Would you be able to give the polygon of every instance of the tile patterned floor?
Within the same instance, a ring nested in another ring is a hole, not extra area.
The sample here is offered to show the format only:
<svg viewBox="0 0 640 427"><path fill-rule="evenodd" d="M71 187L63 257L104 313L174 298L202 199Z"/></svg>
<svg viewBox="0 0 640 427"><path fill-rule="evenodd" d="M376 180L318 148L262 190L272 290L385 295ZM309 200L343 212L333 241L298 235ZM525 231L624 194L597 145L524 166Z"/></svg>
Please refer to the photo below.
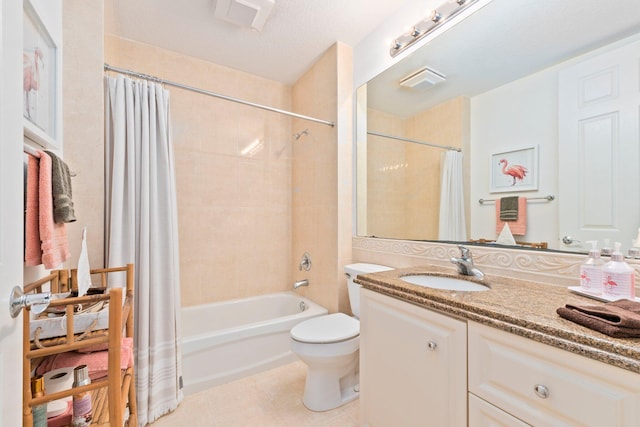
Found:
<svg viewBox="0 0 640 427"><path fill-rule="evenodd" d="M192 427L311 427L354 427L359 425L359 400L355 401L333 410L324 412L313 412L304 407L302 400L306 370L306 365L300 361L200 392L186 397L176 411L161 418L152 424L153 427L185 426Z"/></svg>

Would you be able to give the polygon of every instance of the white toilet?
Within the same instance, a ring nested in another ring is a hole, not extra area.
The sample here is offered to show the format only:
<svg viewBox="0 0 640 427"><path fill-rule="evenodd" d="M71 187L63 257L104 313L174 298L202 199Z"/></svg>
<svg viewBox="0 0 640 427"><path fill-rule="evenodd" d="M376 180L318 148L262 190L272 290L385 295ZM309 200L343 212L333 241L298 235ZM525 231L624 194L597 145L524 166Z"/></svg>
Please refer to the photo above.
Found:
<svg viewBox="0 0 640 427"><path fill-rule="evenodd" d="M336 313L318 317L299 323L291 329L291 349L308 366L303 401L307 408L314 411L324 411L333 409L351 401L358 397L359 336L360 327L359 320L360 286L353 281L357 275L388 270L393 268L374 264L358 263L345 266L350 303L354 318L342 313Z"/></svg>

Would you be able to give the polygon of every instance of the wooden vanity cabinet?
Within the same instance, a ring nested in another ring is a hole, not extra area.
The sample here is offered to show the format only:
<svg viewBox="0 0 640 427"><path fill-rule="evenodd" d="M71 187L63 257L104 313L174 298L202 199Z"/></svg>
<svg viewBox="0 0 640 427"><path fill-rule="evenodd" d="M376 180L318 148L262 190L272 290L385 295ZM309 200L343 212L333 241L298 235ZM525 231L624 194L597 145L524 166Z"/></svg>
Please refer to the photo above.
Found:
<svg viewBox="0 0 640 427"><path fill-rule="evenodd" d="M470 321L468 325L468 361L469 403L485 409L477 413L470 408L469 426L503 425L512 426L520 425L549 426L640 427L640 375L620 368L503 331ZM498 423L486 424L485 419L497 414L506 418L507 413L513 417L513 423L502 424Z"/></svg>
<svg viewBox="0 0 640 427"><path fill-rule="evenodd" d="M466 322L449 317L366 289L361 289L360 382L361 422L365 426L377 427L394 426L434 426L461 427L467 425L467 347Z"/></svg>

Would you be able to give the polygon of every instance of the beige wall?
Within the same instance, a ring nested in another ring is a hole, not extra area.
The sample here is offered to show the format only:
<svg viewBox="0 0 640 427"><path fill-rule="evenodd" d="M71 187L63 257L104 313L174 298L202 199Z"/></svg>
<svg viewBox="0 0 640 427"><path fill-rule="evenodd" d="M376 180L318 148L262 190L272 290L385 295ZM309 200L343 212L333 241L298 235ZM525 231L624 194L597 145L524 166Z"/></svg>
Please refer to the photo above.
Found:
<svg viewBox="0 0 640 427"><path fill-rule="evenodd" d="M397 190L405 188L407 171L409 164L405 150L405 144L397 140L371 135L367 135L367 171L366 175L367 185L367 235L373 235L381 237L397 236L402 233L406 225L405 192ZM405 121L400 117L372 109L367 110L367 123L368 131L403 137L407 137Z"/></svg>
<svg viewBox="0 0 640 427"><path fill-rule="evenodd" d="M88 225L91 264L95 266L103 264L103 62L254 102L329 120L338 124L335 128L296 119L294 125L289 117L177 89L171 87L171 108L176 165L180 243L182 305L186 306L291 289L293 281L303 277L297 268L302 252L307 251L312 254L313 268L308 276L312 286L299 290L333 311L350 311L343 268L351 259L352 213L352 55L350 47L337 42L300 80L295 88L148 45L103 34L103 1L65 0L65 93L65 158L78 175L74 180L74 199L80 220L69 228L73 257L68 266L75 267L80 244L79 236L82 226ZM292 134L308 128L311 134L293 143ZM256 141L257 149L247 150Z"/></svg>
<svg viewBox="0 0 640 427"><path fill-rule="evenodd" d="M367 165L367 235L374 235L380 237L431 240L438 238L440 190L441 180L441 161L442 149L369 135L367 147L368 160ZM469 138L469 99L458 97L406 119L368 108L367 125L369 130L436 144L464 148Z"/></svg>
<svg viewBox="0 0 640 427"><path fill-rule="evenodd" d="M87 227L89 262L94 269L104 266L103 253L103 211L104 207L103 144L103 58L104 52L103 27L104 6L102 0L89 1L81 0L63 0L63 124L64 158L75 176L72 180L73 200L77 221L67 225L67 229L71 258L64 264L65 268L76 268L80 250L82 227Z"/></svg>
<svg viewBox="0 0 640 427"><path fill-rule="evenodd" d="M310 133L293 142L293 232L291 264L294 280L309 279L309 287L299 289L300 293L325 306L332 312L339 311L350 312L343 267L351 261L352 210L352 61L351 47L337 42L297 81L293 88L293 110L301 114L316 117L336 123L335 127L294 119L294 134L308 128ZM312 266L310 271L299 271L298 266L304 252L311 254Z"/></svg>
<svg viewBox="0 0 640 427"><path fill-rule="evenodd" d="M171 111L175 153L179 227L182 306L186 306L291 289L291 150L292 130L290 117L170 87L171 97ZM105 61L109 64L254 102L287 110L291 110L291 88L286 85L151 46L107 35Z"/></svg>

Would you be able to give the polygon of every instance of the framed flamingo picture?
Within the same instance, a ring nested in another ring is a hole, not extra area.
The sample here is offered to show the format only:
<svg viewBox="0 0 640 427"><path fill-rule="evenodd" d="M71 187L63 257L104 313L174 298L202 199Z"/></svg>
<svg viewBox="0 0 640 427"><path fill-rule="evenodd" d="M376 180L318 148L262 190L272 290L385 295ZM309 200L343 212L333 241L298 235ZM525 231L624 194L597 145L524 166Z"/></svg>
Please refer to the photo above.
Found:
<svg viewBox="0 0 640 427"><path fill-rule="evenodd" d="M519 149L491 154L490 159L490 193L509 192L533 191L538 189L538 146L532 146Z"/></svg>
<svg viewBox="0 0 640 427"><path fill-rule="evenodd" d="M58 44L47 27L47 23L51 20L49 16L41 16L30 0L25 0L23 4L23 80L22 84L23 102L24 132L25 136L45 148L59 148L60 114L60 99L61 75L60 64L61 58Z"/></svg>

